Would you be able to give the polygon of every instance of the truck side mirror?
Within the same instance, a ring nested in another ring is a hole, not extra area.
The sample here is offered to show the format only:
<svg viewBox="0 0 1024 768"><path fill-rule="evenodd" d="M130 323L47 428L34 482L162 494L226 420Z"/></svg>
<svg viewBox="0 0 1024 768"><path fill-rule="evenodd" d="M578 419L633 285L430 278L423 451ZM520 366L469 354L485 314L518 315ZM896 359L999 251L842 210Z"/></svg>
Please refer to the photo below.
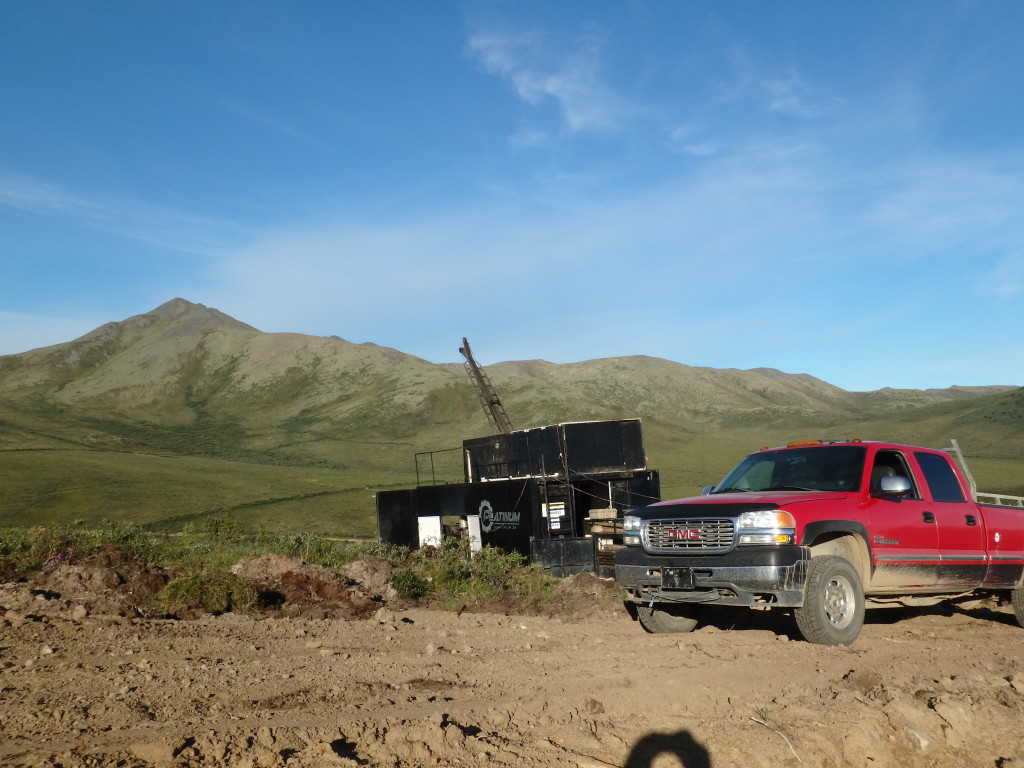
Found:
<svg viewBox="0 0 1024 768"><path fill-rule="evenodd" d="M714 491L715 486L706 486L701 489L700 496L704 496L708 495Z"/></svg>
<svg viewBox="0 0 1024 768"><path fill-rule="evenodd" d="M879 485L880 491L875 495L880 496L901 496L909 494L912 489L911 482L907 477L898 475L880 477Z"/></svg>

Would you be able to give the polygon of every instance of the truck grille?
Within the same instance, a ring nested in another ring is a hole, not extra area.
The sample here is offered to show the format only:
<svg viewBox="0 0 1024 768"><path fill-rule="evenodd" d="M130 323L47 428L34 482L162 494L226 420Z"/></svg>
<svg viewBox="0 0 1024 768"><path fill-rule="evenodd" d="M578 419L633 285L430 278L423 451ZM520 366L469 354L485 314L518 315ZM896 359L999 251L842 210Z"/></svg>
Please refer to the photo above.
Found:
<svg viewBox="0 0 1024 768"><path fill-rule="evenodd" d="M651 520L643 522L642 539L644 548L649 551L668 552L683 552L690 551L711 552L728 550L733 546L735 529L734 519L726 518L709 518L711 519L669 520Z"/></svg>

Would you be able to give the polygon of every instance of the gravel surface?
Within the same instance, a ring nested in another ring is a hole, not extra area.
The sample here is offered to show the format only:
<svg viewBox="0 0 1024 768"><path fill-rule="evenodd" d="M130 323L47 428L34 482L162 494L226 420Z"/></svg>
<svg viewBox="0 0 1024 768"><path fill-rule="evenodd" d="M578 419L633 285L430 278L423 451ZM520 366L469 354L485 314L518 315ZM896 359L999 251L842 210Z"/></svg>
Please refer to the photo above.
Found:
<svg viewBox="0 0 1024 768"><path fill-rule="evenodd" d="M798 640L792 618L783 613L721 610L688 635L647 635L616 602L596 597L593 609L577 619L381 607L364 618L318 618L227 614L187 620L145 618L126 600L104 601L96 578L73 579L63 573L63 592L22 581L0 584L0 764L14 766L389 766L686 766L984 766L1024 768L1024 633L1005 607L870 609L863 633L853 647L820 647ZM109 578L111 593L131 587Z"/></svg>

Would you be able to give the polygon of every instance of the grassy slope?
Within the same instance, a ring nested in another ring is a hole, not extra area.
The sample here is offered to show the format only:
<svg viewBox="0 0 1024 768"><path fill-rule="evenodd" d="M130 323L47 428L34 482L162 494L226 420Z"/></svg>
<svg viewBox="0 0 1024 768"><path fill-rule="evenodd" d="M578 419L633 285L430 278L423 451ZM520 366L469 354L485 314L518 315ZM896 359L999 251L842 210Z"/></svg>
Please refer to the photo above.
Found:
<svg viewBox="0 0 1024 768"><path fill-rule="evenodd" d="M146 315L107 325L75 342L0 359L0 525L36 525L105 517L173 529L200 524L230 508L243 530L313 531L342 536L373 535L373 490L416 484L415 452L459 447L463 438L487 434L488 426L460 366L437 366L391 349L293 334L265 334L205 308L176 300ZM493 365L488 371L518 429L574 420L642 417L650 466L660 469L665 497L688 495L718 480L740 457L762 445L802 439L885 439L942 447L957 437L982 490L1024 495L1024 389L995 394L967 390L846 392L807 375L697 368L643 356L558 365L533 360ZM458 450L420 458L421 478L427 479L432 457L438 480L458 481L462 473Z"/></svg>
<svg viewBox="0 0 1024 768"><path fill-rule="evenodd" d="M178 530L190 523L198 526L231 508L242 530L255 531L261 526L273 532L312 531L349 538L375 535L372 490L415 485L414 452L422 446L380 433L362 434L350 431L293 430L289 427L257 430L208 420L192 428L103 420L68 410L39 412L0 401L0 525L48 525L78 519L125 520L159 528Z"/></svg>
<svg viewBox="0 0 1024 768"><path fill-rule="evenodd" d="M256 531L261 525L274 532L314 531L339 536L371 536L374 530L372 490L411 486L416 483L414 452L458 445L460 436L485 434L485 426L467 418L462 432L459 424L433 427L410 439L393 439L386 432L330 434L319 430L240 432L235 425L208 424L195 432L146 427L88 422L48 418L48 431L39 428L42 417L26 419L23 411L15 417L36 429L15 429L0 408L0 459L0 525L52 524L77 519L128 520L160 528L179 529L188 522L197 526L231 508L243 530ZM799 419L768 424L723 427L712 423L675 424L647 416L644 420L649 464L661 471L665 497L689 495L718 480L741 456L766 444L779 444L795 439L856 437L897 440L943 447L956 435L982 490L1024 495L1021 439L1006 439L1004 424L997 428L946 406L927 409L923 415L906 412L872 420L852 420L825 426ZM433 456L438 479L457 480L461 469L458 450ZM430 460L420 459L424 480ZM630 413L603 414L593 410L596 416L626 416Z"/></svg>

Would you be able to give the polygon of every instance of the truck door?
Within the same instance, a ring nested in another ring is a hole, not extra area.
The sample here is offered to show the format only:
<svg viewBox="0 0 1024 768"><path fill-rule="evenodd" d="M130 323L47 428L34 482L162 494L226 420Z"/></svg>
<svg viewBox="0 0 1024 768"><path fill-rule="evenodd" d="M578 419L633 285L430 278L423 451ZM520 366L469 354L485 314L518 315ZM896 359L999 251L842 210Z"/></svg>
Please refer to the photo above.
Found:
<svg viewBox="0 0 1024 768"><path fill-rule="evenodd" d="M984 521L977 505L968 499L947 455L916 450L914 456L924 478L929 506L937 524L940 559L937 584L960 589L978 587L985 579L987 568Z"/></svg>
<svg viewBox="0 0 1024 768"><path fill-rule="evenodd" d="M921 489L903 454L897 450L884 449L876 452L866 479L868 493L867 509L870 522L870 542L874 572L870 583L872 588L884 589L889 588L909 589L929 587L937 583L940 558L938 548L938 532L931 505L922 498ZM881 493L880 482L882 477L899 475L908 478L912 486L910 493L902 496L888 496Z"/></svg>

